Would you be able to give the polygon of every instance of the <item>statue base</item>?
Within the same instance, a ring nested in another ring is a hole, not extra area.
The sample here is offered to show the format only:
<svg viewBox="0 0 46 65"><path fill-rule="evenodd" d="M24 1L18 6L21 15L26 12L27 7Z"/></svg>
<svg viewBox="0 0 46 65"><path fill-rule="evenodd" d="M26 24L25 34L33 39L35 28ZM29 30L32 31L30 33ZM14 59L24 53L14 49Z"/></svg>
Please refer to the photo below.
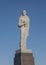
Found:
<svg viewBox="0 0 46 65"><path fill-rule="evenodd" d="M32 53L32 50L24 49L19 49L21 50L17 50L16 53Z"/></svg>
<svg viewBox="0 0 46 65"><path fill-rule="evenodd" d="M17 50L14 58L14 65L34 65L34 59L33 54L31 50Z"/></svg>

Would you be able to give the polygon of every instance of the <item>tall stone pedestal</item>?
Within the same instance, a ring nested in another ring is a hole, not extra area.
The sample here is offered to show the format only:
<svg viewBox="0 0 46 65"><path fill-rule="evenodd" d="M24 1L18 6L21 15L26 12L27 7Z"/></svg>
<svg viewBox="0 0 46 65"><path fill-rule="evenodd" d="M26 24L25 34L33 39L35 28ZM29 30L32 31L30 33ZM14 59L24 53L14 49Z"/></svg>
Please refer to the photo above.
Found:
<svg viewBox="0 0 46 65"><path fill-rule="evenodd" d="M14 65L34 65L34 60L33 53L29 51L25 50L26 51L22 51L18 50L18 52L17 50L14 58Z"/></svg>

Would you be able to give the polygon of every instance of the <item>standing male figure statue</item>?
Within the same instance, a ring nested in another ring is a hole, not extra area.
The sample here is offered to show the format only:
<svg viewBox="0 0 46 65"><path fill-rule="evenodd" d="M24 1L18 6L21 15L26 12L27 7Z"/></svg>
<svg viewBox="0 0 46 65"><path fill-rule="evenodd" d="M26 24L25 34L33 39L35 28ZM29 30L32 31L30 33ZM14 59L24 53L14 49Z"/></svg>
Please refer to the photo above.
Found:
<svg viewBox="0 0 46 65"><path fill-rule="evenodd" d="M26 11L24 10L23 9L22 14L19 19L18 25L20 29L20 48L23 49L21 50L26 49L26 41L28 36L29 28L29 18L26 14Z"/></svg>

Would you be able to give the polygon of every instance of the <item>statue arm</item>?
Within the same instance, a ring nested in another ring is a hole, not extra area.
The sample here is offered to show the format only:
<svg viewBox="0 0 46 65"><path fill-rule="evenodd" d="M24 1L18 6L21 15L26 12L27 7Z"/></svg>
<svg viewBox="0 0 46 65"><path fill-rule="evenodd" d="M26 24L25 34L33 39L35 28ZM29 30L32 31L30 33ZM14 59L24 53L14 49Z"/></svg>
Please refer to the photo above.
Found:
<svg viewBox="0 0 46 65"><path fill-rule="evenodd" d="M20 18L18 23L18 27L22 27L24 24L21 18Z"/></svg>

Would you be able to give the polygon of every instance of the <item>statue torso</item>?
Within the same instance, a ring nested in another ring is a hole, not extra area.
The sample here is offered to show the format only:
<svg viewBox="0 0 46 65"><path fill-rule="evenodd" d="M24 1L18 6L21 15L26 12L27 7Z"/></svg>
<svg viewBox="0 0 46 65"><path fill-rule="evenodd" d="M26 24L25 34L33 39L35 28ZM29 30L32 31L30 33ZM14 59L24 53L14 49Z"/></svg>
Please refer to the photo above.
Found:
<svg viewBox="0 0 46 65"><path fill-rule="evenodd" d="M20 20L19 21L20 25L22 24L26 24L23 26L22 27L28 28L29 26L29 18L26 14L26 16L20 16Z"/></svg>

